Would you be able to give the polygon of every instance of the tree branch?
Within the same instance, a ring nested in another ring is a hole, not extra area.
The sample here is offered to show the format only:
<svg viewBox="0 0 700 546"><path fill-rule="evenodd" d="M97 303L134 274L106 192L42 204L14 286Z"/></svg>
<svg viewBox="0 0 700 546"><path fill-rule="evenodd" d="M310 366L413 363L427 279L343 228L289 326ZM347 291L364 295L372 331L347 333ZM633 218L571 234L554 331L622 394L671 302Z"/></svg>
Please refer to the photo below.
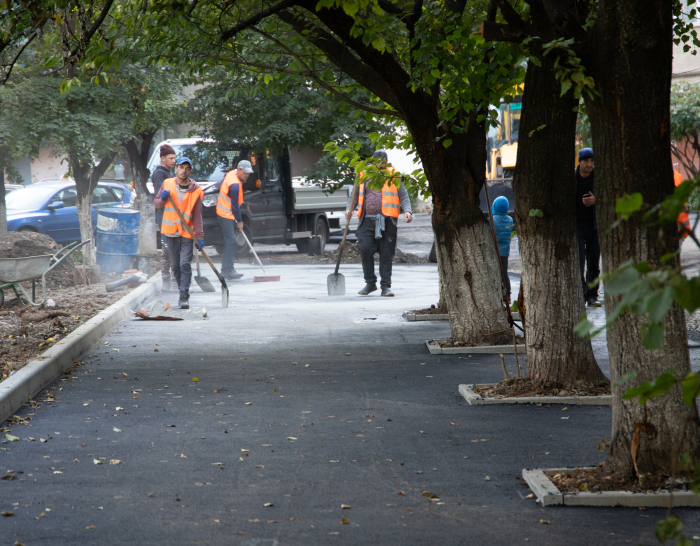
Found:
<svg viewBox="0 0 700 546"><path fill-rule="evenodd" d="M30 37L22 47L15 57L9 65L9 68L6 73L3 77L2 81L0 81L0 85L4 85L8 81L13 69L19 58L26 48L34 39L37 35L39 31L33 31Z"/></svg>
<svg viewBox="0 0 700 546"><path fill-rule="evenodd" d="M88 45L93 35L95 34L102 24L107 16L115 0L107 0L100 14L93 24L86 33L84 33L75 49L71 53L71 57L75 57L81 50Z"/></svg>
<svg viewBox="0 0 700 546"><path fill-rule="evenodd" d="M362 104L354 100L337 90L317 76L314 72L295 52L280 41L262 30L255 28L254 30L263 36L272 41L297 60L307 70L301 74L309 77L322 87L327 90L340 99L356 108L379 115L387 115L401 119L404 119L399 112L393 110L381 109Z"/></svg>
<svg viewBox="0 0 700 546"><path fill-rule="evenodd" d="M239 32L255 25L270 15L276 14L284 10L293 6L298 5L299 0L283 0L267 9L262 11L230 28L221 35L221 39L224 41L228 40L236 36Z"/></svg>

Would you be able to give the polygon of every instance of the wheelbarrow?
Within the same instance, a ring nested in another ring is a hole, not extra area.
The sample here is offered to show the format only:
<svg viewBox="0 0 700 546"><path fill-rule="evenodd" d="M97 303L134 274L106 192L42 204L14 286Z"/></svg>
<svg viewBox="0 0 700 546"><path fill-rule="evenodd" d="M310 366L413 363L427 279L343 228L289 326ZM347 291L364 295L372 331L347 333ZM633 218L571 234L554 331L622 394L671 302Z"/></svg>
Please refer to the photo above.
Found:
<svg viewBox="0 0 700 546"><path fill-rule="evenodd" d="M20 302L22 301L19 291L23 294L28 303L37 307L44 305L47 299L46 284L46 275L67 258L70 254L91 241L87 240L81 243L74 242L61 249L54 255L45 255L17 258L0 259L0 308L4 302L4 294L3 289L12 289ZM36 295L36 282L41 278L43 298L40 303L35 303ZM31 298L19 283L32 281L32 294Z"/></svg>

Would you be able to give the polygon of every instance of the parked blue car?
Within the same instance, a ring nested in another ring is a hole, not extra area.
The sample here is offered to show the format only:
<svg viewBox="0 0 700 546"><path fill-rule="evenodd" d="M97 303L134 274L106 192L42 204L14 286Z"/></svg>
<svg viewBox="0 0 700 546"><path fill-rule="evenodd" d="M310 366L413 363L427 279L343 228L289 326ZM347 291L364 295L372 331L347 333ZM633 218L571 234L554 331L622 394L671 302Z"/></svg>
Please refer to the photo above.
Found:
<svg viewBox="0 0 700 546"><path fill-rule="evenodd" d="M48 235L62 245L81 239L76 202L77 194L74 181L48 180L12 192L6 195L8 231L33 231ZM93 192L92 201L92 225L96 227L98 209L108 207L130 205L131 192L127 187L114 183L100 182Z"/></svg>

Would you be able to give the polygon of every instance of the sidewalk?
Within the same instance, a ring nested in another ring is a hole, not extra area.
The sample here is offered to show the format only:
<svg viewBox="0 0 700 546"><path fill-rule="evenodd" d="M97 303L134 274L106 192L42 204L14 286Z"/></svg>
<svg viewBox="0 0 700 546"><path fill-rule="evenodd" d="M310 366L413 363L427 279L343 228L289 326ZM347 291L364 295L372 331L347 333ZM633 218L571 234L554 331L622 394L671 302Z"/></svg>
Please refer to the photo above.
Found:
<svg viewBox="0 0 700 546"><path fill-rule="evenodd" d="M345 266L347 296L328 298L325 281L333 266L272 266L268 274L282 275L279 283L251 283L258 269L241 265L244 280L231 283L231 307L222 310L217 281L207 266L201 268L217 288L217 293L192 292L191 305L206 306L210 320L173 322L125 321L83 359L86 364L50 387L57 401L20 412L33 420L10 427L19 442L0 443L0 475L17 477L0 482L0 509L16 515L0 519L5 543L68 545L93 544L387 545L508 544L567 545L654 544L653 526L666 512L660 509L539 508L519 476L524 467L587 465L602 460L594 445L610 435L610 407L539 407L467 406L457 392L457 385L501 380L499 355L427 355L424 339L449 336L448 322L402 322L401 311L438 302L437 269L433 265L395 266L394 298L355 296L362 284L360 266ZM678 510L691 536L700 530L698 511ZM430 502L424 492L434 493L441 500ZM166 294L164 299L176 304L177 294Z"/></svg>

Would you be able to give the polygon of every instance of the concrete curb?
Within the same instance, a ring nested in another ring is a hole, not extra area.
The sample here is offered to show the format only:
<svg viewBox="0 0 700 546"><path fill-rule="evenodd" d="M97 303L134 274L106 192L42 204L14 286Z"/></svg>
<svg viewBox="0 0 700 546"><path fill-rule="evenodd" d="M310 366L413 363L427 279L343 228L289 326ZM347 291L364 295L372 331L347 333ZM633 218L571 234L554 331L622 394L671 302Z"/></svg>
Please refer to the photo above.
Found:
<svg viewBox="0 0 700 546"><path fill-rule="evenodd" d="M462 347L442 348L440 345L439 340L426 340L426 346L431 354L510 354L514 354L514 347L510 345L478 346L474 347ZM526 354L526 345L518 345L517 350L518 354Z"/></svg>
<svg viewBox="0 0 700 546"><path fill-rule="evenodd" d="M74 361L87 351L117 324L131 315L130 311L137 309L142 303L156 293L161 285L160 273L157 273L142 285L125 296L72 332L34 360L0 383L0 423L10 417L40 391L73 365Z"/></svg>
<svg viewBox="0 0 700 546"><path fill-rule="evenodd" d="M409 310L405 310L402 315L406 321L449 321L449 314L415 314ZM520 315L516 312L511 314L515 321L520 321Z"/></svg>
<svg viewBox="0 0 700 546"><path fill-rule="evenodd" d="M589 405L612 405L612 395L602 396L576 397L554 397L550 396L542 397L520 397L498 398L485 398L476 391L476 387L492 387L494 384L459 384L459 391L469 405L521 404L529 404L533 403L546 404Z"/></svg>
<svg viewBox="0 0 700 546"><path fill-rule="evenodd" d="M543 506L559 505L578 506L611 506L644 507L668 507L672 495L668 492L639 492L617 491L566 493L560 492L544 472L571 473L578 469L572 468L553 468L551 469L523 469L522 476ZM700 507L700 497L689 491L673 493L673 507ZM590 466L579 470L593 470Z"/></svg>

